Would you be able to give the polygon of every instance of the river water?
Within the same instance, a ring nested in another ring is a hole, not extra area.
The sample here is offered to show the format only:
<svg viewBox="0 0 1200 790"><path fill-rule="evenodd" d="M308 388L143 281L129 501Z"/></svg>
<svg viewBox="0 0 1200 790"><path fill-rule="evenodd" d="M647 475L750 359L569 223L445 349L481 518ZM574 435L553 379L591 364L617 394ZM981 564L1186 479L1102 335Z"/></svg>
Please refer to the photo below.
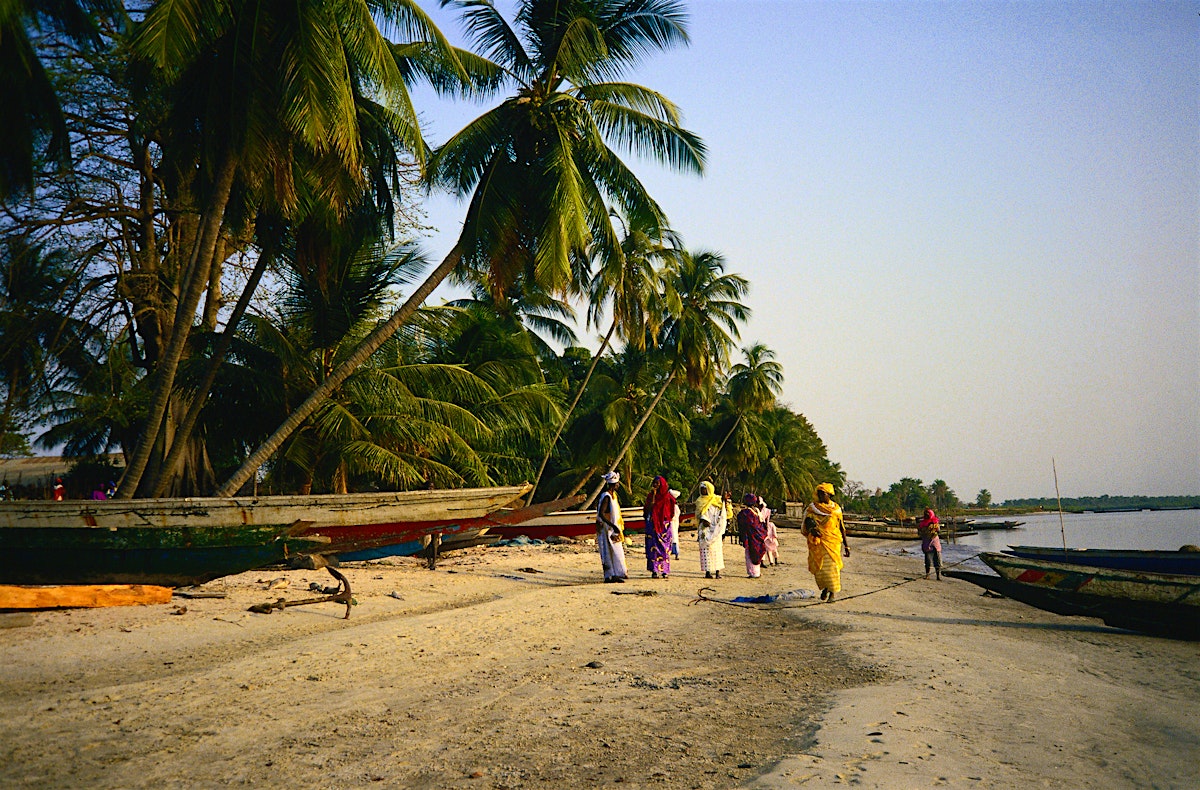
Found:
<svg viewBox="0 0 1200 790"><path fill-rule="evenodd" d="M1200 545L1200 509L1101 513L1063 513L1061 524L1058 512L975 519L981 523L989 521L1024 521L1021 527L1011 530L981 530L976 535L959 538L958 543L976 546L989 551L1000 551L1011 545L1049 546L1062 547L1064 531L1067 547L1077 548L1174 550L1185 544Z"/></svg>
<svg viewBox="0 0 1200 790"><path fill-rule="evenodd" d="M1117 513L1063 513L1061 524L1058 512L979 518L975 522L998 521L1025 522L1017 529L981 530L977 534L950 539L951 530L945 524L942 529L942 538L944 561L966 570L992 573L982 562L972 557L982 551L1002 551L1011 545L1062 547L1064 531L1067 546L1071 548L1137 549L1175 550L1186 544L1200 545L1200 509L1186 510L1121 512ZM897 542L893 545L881 548L881 553L921 557L919 542Z"/></svg>

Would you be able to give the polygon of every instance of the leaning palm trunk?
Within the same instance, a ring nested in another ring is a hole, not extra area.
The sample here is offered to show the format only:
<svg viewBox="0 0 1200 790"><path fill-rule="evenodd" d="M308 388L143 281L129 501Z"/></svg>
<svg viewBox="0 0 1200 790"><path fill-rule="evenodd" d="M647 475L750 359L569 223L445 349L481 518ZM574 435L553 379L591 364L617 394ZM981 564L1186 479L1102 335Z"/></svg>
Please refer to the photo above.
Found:
<svg viewBox="0 0 1200 790"><path fill-rule="evenodd" d="M733 425L724 438L706 465L697 477L697 482L693 489L692 494L696 493L695 489L699 487L699 482L705 479L705 475L714 464L725 446L740 424L744 416L740 412Z"/></svg>
<svg viewBox="0 0 1200 790"><path fill-rule="evenodd" d="M233 496L269 458L276 453L286 439L318 409L350 375L385 343L416 311L430 294L450 273L462 258L464 246L460 240L441 263L399 309L385 322L368 335L349 358L332 371L324 381L243 464L214 494L219 497Z"/></svg>
<svg viewBox="0 0 1200 790"><path fill-rule="evenodd" d="M152 454L157 444L174 386L175 376L191 330L194 315L204 289L208 283L222 223L236 171L236 160L228 153L218 173L210 203L205 214L203 227L189 266L184 295L176 311L169 342L157 366L155 387L144 429L115 495L123 499L132 498L137 490Z"/></svg>
<svg viewBox="0 0 1200 790"><path fill-rule="evenodd" d="M616 458L610 466L609 471L615 470L630 449L645 424L664 395L667 389L674 380L674 373L668 375L664 383L626 441ZM593 490L584 504L582 509L588 509L603 487L603 479Z"/></svg>
<svg viewBox="0 0 1200 790"><path fill-rule="evenodd" d="M204 378L195 395L184 418L178 427L169 451L149 489L152 497L162 497L177 472L176 468L183 455L223 360L231 345L238 325L245 312L267 266L273 255L263 250L215 348Z"/></svg>
<svg viewBox="0 0 1200 790"><path fill-rule="evenodd" d="M536 476L526 504L531 505L546 466L556 444L588 384L617 327L617 321L614 319L598 351L594 357L587 373L569 408L560 423L552 439L548 445ZM574 495L575 491L572 491L570 495Z"/></svg>

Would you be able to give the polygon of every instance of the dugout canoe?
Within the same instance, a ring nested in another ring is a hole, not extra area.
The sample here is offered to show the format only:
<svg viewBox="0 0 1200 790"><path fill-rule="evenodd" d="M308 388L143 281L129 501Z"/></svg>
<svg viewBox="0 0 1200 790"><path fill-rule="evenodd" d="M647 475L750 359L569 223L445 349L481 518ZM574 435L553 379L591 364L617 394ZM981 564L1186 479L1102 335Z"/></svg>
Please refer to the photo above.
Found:
<svg viewBox="0 0 1200 790"><path fill-rule="evenodd" d="M1104 568L1111 568L1138 572L1200 576L1200 549L1168 551L1152 550L1065 549L1052 547L1010 546L1005 553L1016 557Z"/></svg>
<svg viewBox="0 0 1200 790"><path fill-rule="evenodd" d="M453 490L331 495L149 499L93 501L0 501L0 584L146 584L172 587L193 585L288 559L298 554L332 553L335 538L344 549L373 540L378 546L399 538L416 523L449 529L452 523L486 516L527 492L527 485Z"/></svg>
<svg viewBox="0 0 1200 790"><path fill-rule="evenodd" d="M999 575L999 581L984 581L956 571L948 573L1038 608L1060 614L1095 617L1114 627L1174 638L1200 639L1200 578L1186 575L1142 573L1117 569L1101 568L1021 558L990 552L978 556Z"/></svg>
<svg viewBox="0 0 1200 790"><path fill-rule="evenodd" d="M488 534L502 538L513 538L523 535L532 539L544 539L551 536L574 537L594 535L596 531L596 512L592 510L559 510L534 517L524 519L519 522L493 527ZM641 531L644 526L642 507L626 507L621 510L626 533L636 533Z"/></svg>

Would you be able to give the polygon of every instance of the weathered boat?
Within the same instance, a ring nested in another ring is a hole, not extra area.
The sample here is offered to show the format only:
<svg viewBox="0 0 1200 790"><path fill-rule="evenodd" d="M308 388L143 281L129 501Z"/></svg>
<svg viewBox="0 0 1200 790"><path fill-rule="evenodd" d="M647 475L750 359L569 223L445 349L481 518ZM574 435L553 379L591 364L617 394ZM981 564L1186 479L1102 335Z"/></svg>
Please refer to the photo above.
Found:
<svg viewBox="0 0 1200 790"><path fill-rule="evenodd" d="M596 513L592 510L559 510L515 523L493 527L488 533L503 538L513 538L523 535L530 538L543 539L551 536L574 537L593 535L596 531ZM640 507L622 508L625 531L630 532L642 531L644 524L643 513Z"/></svg>
<svg viewBox="0 0 1200 790"><path fill-rule="evenodd" d="M393 542L381 542L376 539L367 539L356 542L348 542L349 535L332 535L331 546L318 549L315 553L336 554L341 561L362 561L394 556L413 556L428 548L435 535L441 551L448 551L459 547L474 545L486 535L490 536L497 529L545 515L548 510L578 501L578 496L515 509L499 509L476 518L414 523L409 525L394 525ZM330 530L320 530L321 534L330 535Z"/></svg>
<svg viewBox="0 0 1200 790"><path fill-rule="evenodd" d="M1018 557L1104 568L1110 568L1151 573L1193 575L1200 576L1200 549L1171 551L1149 550L1068 549L1049 547L1021 546L1010 546L1005 553Z"/></svg>
<svg viewBox="0 0 1200 790"><path fill-rule="evenodd" d="M1020 558L998 553L982 553L979 557L1000 576L994 577L957 571L947 573L1041 609L1059 614L1095 617L1114 627L1175 638L1200 639L1200 578L1184 575L1142 573L1117 569L1100 568Z"/></svg>
<svg viewBox="0 0 1200 790"><path fill-rule="evenodd" d="M892 539L897 540L921 540L917 527L905 526L876 521L845 521L846 534L850 537ZM974 529L959 528L952 525L940 530L940 538L953 540L958 537L978 534Z"/></svg>
<svg viewBox="0 0 1200 790"><path fill-rule="evenodd" d="M336 538L343 547L370 540L382 543L396 538L416 522L432 524L479 518L510 503L529 489L527 485L476 489L331 495L81 501L0 501L0 584L147 584L165 586L192 585L285 560L297 554L331 553Z"/></svg>

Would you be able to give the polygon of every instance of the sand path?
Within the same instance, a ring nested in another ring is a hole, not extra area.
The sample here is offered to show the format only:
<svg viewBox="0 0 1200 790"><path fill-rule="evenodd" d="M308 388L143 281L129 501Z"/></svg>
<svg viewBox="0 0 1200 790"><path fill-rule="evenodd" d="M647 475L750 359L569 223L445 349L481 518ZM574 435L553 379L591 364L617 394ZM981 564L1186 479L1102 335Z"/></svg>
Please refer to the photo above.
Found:
<svg viewBox="0 0 1200 790"><path fill-rule="evenodd" d="M759 580L740 579L740 549L727 545L730 577L714 585L701 578L691 543L668 581L652 581L638 569L640 551L629 552L636 577L625 585L600 585L595 550L581 546L475 549L448 556L435 572L408 558L348 568L359 603L348 621L334 603L256 615L245 607L277 597L267 582L285 577L289 597L306 597L309 582L330 583L320 571L258 571L209 583L224 599L177 600L166 606L41 613L30 627L0 629L0 695L6 714L0 728L0 785L7 787L212 787L234 785L329 787L821 787L844 783L868 787L963 786L1198 787L1200 779L1200 645L1122 633L1087 620L1056 617L1011 601L983 598L967 583L916 581L851 599L905 580L920 560L877 555L861 540L847 570L845 599L832 605L739 608L694 600L702 584L726 598L813 587L798 542L783 534L783 564Z"/></svg>

